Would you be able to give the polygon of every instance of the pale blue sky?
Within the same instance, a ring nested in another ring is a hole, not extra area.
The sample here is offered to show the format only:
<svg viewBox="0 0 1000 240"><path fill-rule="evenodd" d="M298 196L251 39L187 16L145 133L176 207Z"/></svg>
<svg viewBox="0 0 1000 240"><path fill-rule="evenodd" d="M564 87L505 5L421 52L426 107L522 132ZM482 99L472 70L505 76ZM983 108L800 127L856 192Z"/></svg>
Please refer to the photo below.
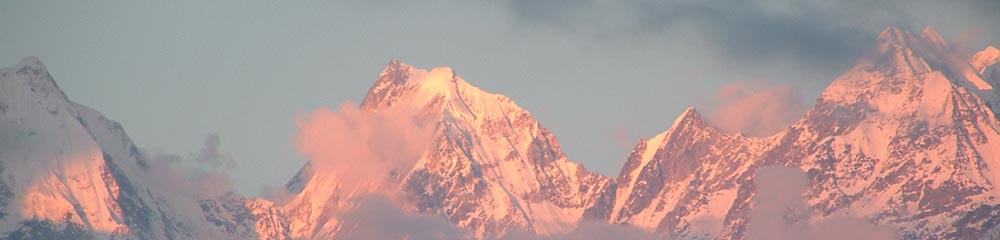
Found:
<svg viewBox="0 0 1000 240"><path fill-rule="evenodd" d="M25 56L39 56L70 99L92 107L124 125L132 139L146 150L173 153L197 152L207 133L217 133L221 138L221 149L239 163L232 172L238 192L256 196L262 185L280 186L306 161L292 147L296 116L320 107L335 108L345 101L359 102L386 63L394 57L421 68L449 65L469 82L485 90L509 96L554 131L570 159L613 177L640 136L652 136L666 129L686 106L705 104L718 87L736 81L761 80L799 84L808 102L874 41L875 34L891 23L917 31L928 23L972 50L1000 42L1000 23L995 1L957 1L945 7L933 2L893 1L871 6L859 3L832 5L761 0L734 5L724 1L538 1L248 1L0 1L0 65L9 67Z"/></svg>

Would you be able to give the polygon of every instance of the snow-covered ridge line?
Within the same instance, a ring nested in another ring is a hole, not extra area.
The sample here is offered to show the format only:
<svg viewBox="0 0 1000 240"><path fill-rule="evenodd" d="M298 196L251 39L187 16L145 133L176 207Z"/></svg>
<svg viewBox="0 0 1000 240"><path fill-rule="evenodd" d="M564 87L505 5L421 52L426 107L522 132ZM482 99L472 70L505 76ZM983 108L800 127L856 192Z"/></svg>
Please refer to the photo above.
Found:
<svg viewBox="0 0 1000 240"><path fill-rule="evenodd" d="M989 210L998 205L1000 176L1000 122L996 114L996 79L976 71L974 64L987 62L987 68L995 69L996 64L983 60L993 52L989 48L970 61L959 57L946 41L930 27L918 37L902 29L891 27L881 33L877 44L848 71L838 78L822 93L814 107L799 122L768 138L748 138L733 134L719 134L709 125L687 124L691 110L686 111L669 130L656 136L659 149L640 141L618 179L621 187L611 222L641 226L674 236L743 239L746 235L754 192L752 177L759 167L775 164L800 168L812 178L805 196L814 212L808 217L817 221L840 211L879 224L892 224L905 239L990 239L1000 230L999 218ZM660 141L658 136L681 136Z"/></svg>
<svg viewBox="0 0 1000 240"><path fill-rule="evenodd" d="M721 133L702 118L694 108L687 108L669 129L649 139L640 139L616 179L600 175L567 158L553 134L510 98L474 87L446 66L423 70L393 59L380 74L359 108L373 114L402 105L439 114L432 143L411 170L400 172L395 187L408 212L443 218L476 238L496 238L520 231L544 236L570 232L583 221L598 221L632 226L675 237L743 239L751 222L755 191L752 181L757 168L775 164L803 169L811 182L804 196L811 208L807 219L818 221L839 214L862 218L871 223L892 225L907 239L988 239L1000 232L1000 151L1000 121L996 116L997 50L989 48L969 59L960 59L944 38L928 27L918 36L898 28L887 28L869 53L857 61L857 65L833 81L805 116L787 129L767 138ZM309 163L286 185L293 197L286 206L231 194L189 202L168 201L147 176L151 164L130 141L121 125L82 105L69 101L36 58L28 58L16 67L0 69L0 141L16 144L12 151L0 145L0 185L13 190L9 195L0 190L0 236L40 236L31 234L61 234L65 238L109 238L178 239L231 237L247 239L324 239L348 236L359 228L343 218L360 205L352 200L371 194L364 189L344 190L340 177Z"/></svg>
<svg viewBox="0 0 1000 240"><path fill-rule="evenodd" d="M551 234L571 231L580 220L586 218L606 219L613 198L606 195L614 189L611 178L586 170L581 164L569 161L562 152L557 141L550 131L539 124L530 113L505 96L487 92L470 84L446 67L438 67L428 70L420 69L393 59L379 76L359 108L365 111L378 112L394 107L403 106L441 114L433 142L413 169L407 173L399 187L405 198L420 213L443 216L454 224L470 230L473 236L483 238L497 237L512 232ZM331 218L315 213L320 205L315 203L347 198L358 193L339 193L331 191L338 181L331 176L308 170L307 165L289 186L295 186L292 190L301 192L288 208L293 212L309 212L308 216L293 217L292 226L304 237L322 237L335 235L340 224Z"/></svg>
<svg viewBox="0 0 1000 240"><path fill-rule="evenodd" d="M274 204L232 197L228 206L242 206L246 207L224 209L229 213L213 212L198 207L198 199L174 196L150 176L168 166L152 163L129 138L121 124L106 118L97 111L69 100L55 82L42 62L37 57L27 57L15 66L0 69L0 169L0 185L4 188L0 197L0 239L140 239L257 238L261 236L281 236L281 231L276 235L263 235L268 231L281 228L273 222ZM206 216L239 212L242 208L253 212L252 217L242 216L240 220L213 221Z"/></svg>

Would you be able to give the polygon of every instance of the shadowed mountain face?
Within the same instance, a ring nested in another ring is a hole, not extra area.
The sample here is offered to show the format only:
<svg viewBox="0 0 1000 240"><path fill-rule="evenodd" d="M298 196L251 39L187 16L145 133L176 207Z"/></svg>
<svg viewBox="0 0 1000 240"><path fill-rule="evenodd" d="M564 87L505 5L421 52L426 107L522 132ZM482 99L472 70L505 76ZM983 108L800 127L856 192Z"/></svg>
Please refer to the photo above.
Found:
<svg viewBox="0 0 1000 240"><path fill-rule="evenodd" d="M424 226L437 226L438 222L461 229L412 235L400 232L393 236L499 238L525 233L545 236L571 232L583 223L603 222L650 230L664 237L745 239L754 225L754 209L761 204L754 181L758 170L771 164L801 169L809 180L802 195L806 211L794 216L814 223L845 216L896 229L905 239L992 239L1000 236L1000 121L997 117L1000 50L990 47L969 59L961 57L931 28L918 35L896 28L887 28L869 52L827 88L804 118L773 137L755 137L719 132L694 109L687 109L667 131L637 143L616 179L593 173L566 158L555 136L509 98L478 89L445 67L424 70L393 60L380 75L359 107L360 114L378 114L405 107L430 120L432 132L428 147L419 151L413 163L376 176L379 183L350 188L351 180L317 161L309 163L286 185L291 199L281 204L229 194L178 199L156 185L155 166L128 138L121 126L93 110L67 100L37 59L28 58L15 67L0 70L0 234L7 238L99 238L180 239L205 238L280 239L300 238L313 239L349 238L380 229L361 225L378 221L358 219L360 210L425 222ZM381 209L396 203L403 211ZM369 196L389 193L391 200Z"/></svg>
<svg viewBox="0 0 1000 240"><path fill-rule="evenodd" d="M269 227L268 223L257 221L273 219L279 212L271 203L245 199L231 195L221 196L217 199L199 199L195 196L176 196L176 192L164 188L163 179L152 178L168 166L152 162L134 145L120 124L106 118L94 110L69 100L57 86L43 64L37 58L25 58L16 67L0 69L0 236L6 239L180 239L207 238L259 238L258 230L268 230L255 226ZM233 212L246 212L246 215L234 215ZM216 207L216 203L226 206L220 210Z"/></svg>
<svg viewBox="0 0 1000 240"><path fill-rule="evenodd" d="M6 238L54 237L59 238L95 238L121 236L145 238L185 233L183 229L176 229L174 216L163 210L158 201L137 178L146 163L118 124L104 118L93 110L69 101L52 79L45 67L37 58L25 58L16 67L0 69L0 145L0 164L4 170L0 179L3 223L0 228Z"/></svg>

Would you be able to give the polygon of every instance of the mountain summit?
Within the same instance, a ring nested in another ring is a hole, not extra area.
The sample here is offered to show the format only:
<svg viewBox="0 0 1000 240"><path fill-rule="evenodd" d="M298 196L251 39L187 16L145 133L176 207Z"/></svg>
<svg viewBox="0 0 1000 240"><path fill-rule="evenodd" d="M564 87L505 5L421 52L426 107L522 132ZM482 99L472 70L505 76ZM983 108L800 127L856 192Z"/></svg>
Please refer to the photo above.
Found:
<svg viewBox="0 0 1000 240"><path fill-rule="evenodd" d="M273 220L274 218L262 213L277 212L272 204L237 197L226 202L230 204L222 210L215 208L211 204L199 204L199 198L170 196L172 191L157 183L164 180L150 177L167 166L153 162L130 140L121 124L108 119L95 110L69 100L60 90L44 65L35 57L26 58L15 67L0 69L0 236L5 239L195 239L195 238L268 238L277 239L284 230L271 231L279 235L258 235L258 229L265 233L273 228L266 220ZM232 212L246 213L237 217L215 218L223 212L232 217ZM201 203L214 203L212 199L205 199Z"/></svg>
<svg viewBox="0 0 1000 240"><path fill-rule="evenodd" d="M845 213L876 223L897 227L906 239L975 239L995 237L996 222L1000 165L1000 122L989 105L994 97L993 86L986 82L970 63L958 57L941 36L928 27L920 37L898 28L888 28L880 34L877 44L849 70L838 78L821 94L816 104L800 121L774 136L761 138L719 133L711 127L692 123L686 128L677 125L648 141L639 142L618 180L621 187L612 222L642 226L677 236L700 237L745 238L753 207L754 189L752 178L758 168L775 164L803 169L812 182L804 195L811 209L810 219L822 219ZM677 122L690 122L691 114L689 109Z"/></svg>
<svg viewBox="0 0 1000 240"><path fill-rule="evenodd" d="M154 176L160 165L143 154L129 139L121 125L80 104L69 101L37 58L26 58L15 67L0 69L0 223L3 238L136 239L314 239L353 238L372 230L355 218L401 215L433 225L435 220L468 232L395 237L455 238L459 236L487 239L533 235L552 236L606 223L653 231L664 237L687 239L746 239L762 231L756 223L768 196L754 181L771 165L801 170L808 182L802 184L802 209L779 213L780 219L808 227L830 221L897 230L902 239L997 239L1000 235L1000 100L1000 51L991 46L969 58L958 54L942 36L929 27L917 35L892 26L883 31L871 49L823 91L812 108L799 121L773 136L759 137L723 133L711 125L693 108L686 109L665 132L638 141L615 179L597 174L568 159L555 136L510 98L474 87L450 68L420 69L392 59L352 115L390 113L399 107L410 109L431 121L432 138L426 148L420 148L413 164L362 178L380 183L350 187L346 177L319 161L308 162L286 185L290 197L279 204L232 194L178 198ZM393 202L373 196L381 190L391 192ZM398 151L397 146L385 146L379 153ZM401 211L381 208L398 202Z"/></svg>
<svg viewBox="0 0 1000 240"><path fill-rule="evenodd" d="M176 225L179 217L168 209L157 195L149 191L140 175L150 166L128 138L119 124L105 118L94 110L70 101L57 86L43 64L37 58L29 57L19 62L17 66L0 70L0 222L0 232L6 238L68 238L77 239L110 237L161 238L168 236L190 236L193 231L186 227Z"/></svg>
<svg viewBox="0 0 1000 240"><path fill-rule="evenodd" d="M577 222L586 215L601 218L606 215L611 199L601 197L615 188L611 179L589 171L579 164L569 161L562 152L556 139L549 130L543 127L526 111L504 96L484 91L468 83L449 68L419 69L393 59L380 75L360 107L365 111L378 112L394 106L404 105L424 111L441 113L432 142L412 170L405 172L398 187L404 198L420 213L444 216L453 224L470 230L474 236L482 238L498 237L510 232L525 232L545 234L573 231ZM294 214L319 207L340 195L336 193L322 193L334 188L335 181L321 181L330 177L318 172L304 170L293 179L308 179L291 208L292 229L305 225L307 229L295 232L294 237L321 238L335 235L339 226L330 214L310 213L311 218Z"/></svg>

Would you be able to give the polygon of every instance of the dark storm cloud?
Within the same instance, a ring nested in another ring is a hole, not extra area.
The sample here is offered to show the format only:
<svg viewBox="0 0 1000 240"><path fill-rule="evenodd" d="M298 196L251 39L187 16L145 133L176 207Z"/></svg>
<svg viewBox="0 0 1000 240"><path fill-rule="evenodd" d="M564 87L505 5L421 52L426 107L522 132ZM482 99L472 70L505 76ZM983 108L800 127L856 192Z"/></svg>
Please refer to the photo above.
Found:
<svg viewBox="0 0 1000 240"><path fill-rule="evenodd" d="M854 58L869 45L875 34L862 28L838 26L830 23L825 15L837 14L837 11L824 10L806 3L793 6L769 6L755 1L699 1L684 3L652 2L643 2L636 7L640 30L654 32L675 23L686 22L699 29L728 56L751 59L787 55L816 64L840 63Z"/></svg>
<svg viewBox="0 0 1000 240"><path fill-rule="evenodd" d="M587 32L599 36L620 36L624 39L640 36L666 39L677 38L670 29L677 26L689 26L697 30L723 56L744 60L759 60L763 58L783 58L803 64L819 66L847 66L873 43L878 33L887 26L897 26L916 31L928 25L949 28L971 27L984 23L1000 23L1000 1L974 0L940 2L936 1L795 1L764 0L744 1L669 1L639 0L611 3L584 1L531 1L515 0L510 3L512 13L525 23L549 26L573 32ZM990 33L980 35L994 36L997 30L982 29Z"/></svg>

